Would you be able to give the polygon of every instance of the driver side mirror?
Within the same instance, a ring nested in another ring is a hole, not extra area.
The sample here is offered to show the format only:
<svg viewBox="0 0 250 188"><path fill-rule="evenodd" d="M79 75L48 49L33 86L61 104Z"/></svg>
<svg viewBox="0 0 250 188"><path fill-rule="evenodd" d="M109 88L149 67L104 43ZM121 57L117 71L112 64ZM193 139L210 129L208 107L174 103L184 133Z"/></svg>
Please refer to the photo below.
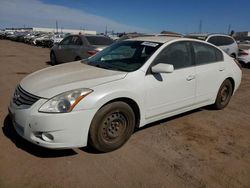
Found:
<svg viewBox="0 0 250 188"><path fill-rule="evenodd" d="M168 64L160 63L156 65L155 64L152 68L151 66L151 71L154 73L172 73L174 70L174 66L172 64Z"/></svg>

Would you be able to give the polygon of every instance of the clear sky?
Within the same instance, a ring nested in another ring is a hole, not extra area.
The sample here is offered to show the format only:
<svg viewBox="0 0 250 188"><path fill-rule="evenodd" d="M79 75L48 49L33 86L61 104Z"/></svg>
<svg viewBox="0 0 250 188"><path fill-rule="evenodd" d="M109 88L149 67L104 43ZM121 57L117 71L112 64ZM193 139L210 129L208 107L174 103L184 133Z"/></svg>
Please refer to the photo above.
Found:
<svg viewBox="0 0 250 188"><path fill-rule="evenodd" d="M183 33L198 32L200 20L202 20L202 32L227 32L230 24L232 30L239 31L250 31L250 0L170 0L110 0L62 0L58 1L54 0L0 0L0 27L29 26L54 27L56 19L58 20L59 26L65 28L83 28L100 32L104 32L106 25L108 29L120 32L125 31L152 32L156 33L165 30Z"/></svg>

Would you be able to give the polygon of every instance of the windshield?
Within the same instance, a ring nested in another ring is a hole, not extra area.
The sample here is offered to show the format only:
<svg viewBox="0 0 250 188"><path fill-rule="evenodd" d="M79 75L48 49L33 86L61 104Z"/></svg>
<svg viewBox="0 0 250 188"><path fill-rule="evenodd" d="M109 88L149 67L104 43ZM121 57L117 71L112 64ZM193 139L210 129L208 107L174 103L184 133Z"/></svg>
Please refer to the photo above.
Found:
<svg viewBox="0 0 250 188"><path fill-rule="evenodd" d="M124 42L119 42L109 47L98 53L94 56L87 59L87 64L98 67L113 70L117 70L121 71L130 72L134 71L140 68L155 51L162 45L161 43L142 41L122 41Z"/></svg>
<svg viewBox="0 0 250 188"><path fill-rule="evenodd" d="M86 36L86 37L88 41L91 45L111 45L113 42L113 40L107 37L97 36Z"/></svg>

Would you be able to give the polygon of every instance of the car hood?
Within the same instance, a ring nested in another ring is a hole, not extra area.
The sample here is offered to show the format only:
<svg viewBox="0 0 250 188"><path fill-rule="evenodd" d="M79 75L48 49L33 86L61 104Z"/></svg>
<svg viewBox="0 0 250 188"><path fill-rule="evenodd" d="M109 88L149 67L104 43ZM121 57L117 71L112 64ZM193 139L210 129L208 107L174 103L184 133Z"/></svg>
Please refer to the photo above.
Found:
<svg viewBox="0 0 250 188"><path fill-rule="evenodd" d="M50 98L61 93L75 89L82 88L90 88L112 81L121 79L125 77L127 73L126 72L114 71L100 68L81 63L81 61L76 61L78 62L73 62L55 66L43 69L39 71L33 73L24 78L21 82L20 85L23 89L32 94L44 98Z"/></svg>

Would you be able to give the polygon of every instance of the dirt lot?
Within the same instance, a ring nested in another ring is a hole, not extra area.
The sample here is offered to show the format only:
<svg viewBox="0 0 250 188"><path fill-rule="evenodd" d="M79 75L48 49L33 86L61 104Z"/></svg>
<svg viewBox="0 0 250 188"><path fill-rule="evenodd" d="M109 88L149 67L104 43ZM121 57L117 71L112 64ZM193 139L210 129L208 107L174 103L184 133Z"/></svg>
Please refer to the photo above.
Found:
<svg viewBox="0 0 250 188"><path fill-rule="evenodd" d="M33 187L108 187L188 187L243 188L250 187L250 69L244 68L242 84L226 109L219 111L215 111L207 109L200 109L172 118L151 124L133 134L127 144L117 151L105 154L98 154L87 148L83 148L71 150L47 150L31 144L20 138L14 131L10 120L7 116L7 107L16 84L27 74L48 66L49 50L4 40L0 40L0 121L1 125L0 138L0 188L11 187Z"/></svg>

